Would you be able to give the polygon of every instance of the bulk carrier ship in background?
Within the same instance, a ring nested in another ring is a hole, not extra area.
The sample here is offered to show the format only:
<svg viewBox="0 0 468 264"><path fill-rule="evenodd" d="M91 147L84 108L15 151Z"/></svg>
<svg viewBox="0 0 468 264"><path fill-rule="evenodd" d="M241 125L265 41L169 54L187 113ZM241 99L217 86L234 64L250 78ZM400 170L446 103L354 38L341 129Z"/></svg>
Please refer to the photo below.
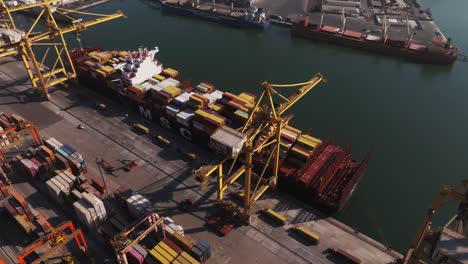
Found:
<svg viewBox="0 0 468 264"><path fill-rule="evenodd" d="M254 6L247 9L234 9L234 3L231 3L230 7L212 2L204 2L188 0L162 0L161 5L162 9L174 13L196 17L209 20L220 23L242 28L263 29L269 26L269 22L266 20L266 16L262 9L258 9Z"/></svg>
<svg viewBox="0 0 468 264"><path fill-rule="evenodd" d="M306 17L304 20L295 22L292 27L291 32L293 36L297 36L313 40L337 44L381 54L400 57L417 63L440 64L451 64L457 59L459 52L459 48L450 44L450 40L440 35L434 37L430 45L425 45L412 43L412 37L403 38L399 35L394 38L392 35L385 33L382 35L377 35L374 33L368 33L356 31L335 27L322 24L316 24L310 23L310 18Z"/></svg>
<svg viewBox="0 0 468 264"><path fill-rule="evenodd" d="M178 71L164 67L156 58L158 47L150 50L140 48L137 52L117 51L104 51L98 47L72 51L71 56L77 70L79 81L89 87L101 93L129 103L145 118L156 121L165 128L174 130L184 139L204 146L208 146L224 155L233 157L240 152L246 136L236 130L245 124L256 101L256 96L246 92L237 95L219 90L212 84L205 82L194 85L189 82L181 82ZM291 126L287 126L282 129L281 140L280 185L302 200L313 203L325 211L332 212L341 209L353 192L365 170L369 159L369 153L361 162L350 159L350 151L330 144L329 140L322 141ZM239 139L235 146L221 146L223 142L213 142L214 134ZM261 160L255 160L256 168L263 168Z"/></svg>

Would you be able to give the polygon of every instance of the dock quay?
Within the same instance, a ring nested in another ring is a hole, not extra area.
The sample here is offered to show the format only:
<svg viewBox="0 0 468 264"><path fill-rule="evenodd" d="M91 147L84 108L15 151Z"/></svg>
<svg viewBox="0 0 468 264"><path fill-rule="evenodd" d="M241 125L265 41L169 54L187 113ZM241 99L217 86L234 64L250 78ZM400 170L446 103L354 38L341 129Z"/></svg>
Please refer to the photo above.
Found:
<svg viewBox="0 0 468 264"><path fill-rule="evenodd" d="M397 263L402 255L367 236L332 218L326 217L310 207L280 192L267 194L255 205L254 212L269 207L287 217L288 225L276 226L256 213L251 220L251 225L238 228L225 237L220 237L205 227L206 217L210 212L216 199L216 187L213 183L201 191L191 169L197 168L203 163L214 158L212 153L184 141L178 136L139 116L130 110L79 85L50 89L50 101L40 100L33 92L22 63L10 57L0 60L0 84L2 96L0 100L0 112L17 113L34 122L39 128L43 138L52 137L77 147L88 162L88 175L100 176L99 168L93 161L98 157L116 165L122 160L139 160L141 164L129 172L117 169L111 173L103 173L109 193L118 185L125 185L147 197L154 204L157 214L170 217L185 228L185 233L197 239L210 241L214 256L207 263L345 263L328 254L327 248L341 248L351 253L365 263ZM293 234L289 233L288 228L299 224L307 227L321 236L321 242L317 245L309 245ZM155 144L151 135L137 135L132 128L133 123L141 124L172 142L171 146L166 147ZM19 250L11 247L3 229L0 235L0 258L8 259L3 255ZM187 211L178 210L177 203L188 198L194 201L195 206ZM181 146L199 157L194 161L187 160L176 150ZM39 204L34 206L48 208L59 214L60 210L52 205L45 207ZM97 102L108 106L105 111L95 106ZM18 183L18 190L29 189L26 184ZM108 254L113 254L107 249L101 249ZM24 194L29 197L35 194ZM81 125L84 129L77 129Z"/></svg>

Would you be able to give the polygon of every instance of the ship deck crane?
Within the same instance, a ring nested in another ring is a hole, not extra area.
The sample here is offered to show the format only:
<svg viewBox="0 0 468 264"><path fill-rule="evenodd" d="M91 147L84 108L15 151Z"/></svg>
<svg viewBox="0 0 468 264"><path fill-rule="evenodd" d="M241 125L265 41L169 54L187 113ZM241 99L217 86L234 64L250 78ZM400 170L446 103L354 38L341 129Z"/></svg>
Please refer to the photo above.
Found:
<svg viewBox="0 0 468 264"><path fill-rule="evenodd" d="M58 7L53 5L59 0L45 0L35 3L8 7L3 0L0 0L0 23L3 23L4 27L1 31L2 38L0 41L0 58L8 56L20 55L32 84L33 88L43 96L48 98L48 89L55 85L62 84L67 81L76 77L76 72L74 68L64 36L67 33L73 32L77 34L89 27L118 18L124 17L124 14L120 11L110 15L106 15L70 10ZM12 14L19 11L31 9L33 8L42 8L42 10L36 18L29 29L23 31L17 28ZM71 25L61 28L54 17L54 12L70 19ZM87 15L98 18L88 21L72 18L69 14ZM36 32L37 26L41 21L45 22L46 32ZM47 48L39 61L37 58L37 47ZM44 64L48 60L54 63L51 67L45 67Z"/></svg>
<svg viewBox="0 0 468 264"><path fill-rule="evenodd" d="M193 171L196 176L201 179L202 187L206 186L211 174L217 172L218 190L218 201L220 205L239 216L242 221L249 222L250 214L250 210L254 204L269 188L276 189L278 181L278 173L280 165L280 139L282 128L285 127L292 118L292 115L284 116L282 115L312 89L325 79L322 74L317 74L306 82L294 84L279 85L266 82L262 84L263 90L251 111L245 124L239 131L247 135L247 141L243 144L242 153L233 159L225 158L218 163L205 165ZM240 176L244 177L243 203L242 208L224 199L224 193ZM260 174L256 175L253 170L254 162L256 160L266 158L267 161ZM277 89L298 87L303 86L296 91L291 96L287 97L278 92ZM258 176L256 184L252 185L253 176ZM226 172L222 169L226 167L230 167Z"/></svg>
<svg viewBox="0 0 468 264"><path fill-rule="evenodd" d="M439 209L448 202L459 201L460 205L458 216L463 219L464 215L460 215L467 211L468 199L468 180L465 180L454 187L442 187L439 193L429 209L411 244L409 249L407 252L403 261L404 264L422 263L424 256L425 241L426 243L434 232L431 226L433 217L438 209Z"/></svg>

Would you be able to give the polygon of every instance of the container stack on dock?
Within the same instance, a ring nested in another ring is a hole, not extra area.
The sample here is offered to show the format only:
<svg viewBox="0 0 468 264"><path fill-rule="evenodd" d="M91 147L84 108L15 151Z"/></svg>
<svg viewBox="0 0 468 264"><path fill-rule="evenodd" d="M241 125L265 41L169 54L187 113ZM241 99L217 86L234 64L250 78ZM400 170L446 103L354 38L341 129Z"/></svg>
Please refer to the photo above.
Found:
<svg viewBox="0 0 468 264"><path fill-rule="evenodd" d="M82 155L71 146L67 144L63 144L54 138L50 138L44 141L44 145L29 148L26 152L16 156L12 159L12 163L34 184L42 190L56 203L62 206L67 205L71 206L79 222L91 230L96 230L107 217L106 209L101 198L105 193L105 189L101 181L94 178L90 180L85 177L83 173L87 173L86 163Z"/></svg>
<svg viewBox="0 0 468 264"><path fill-rule="evenodd" d="M184 138L204 146L208 145L214 150L224 155L235 157L239 154L247 137L236 130L245 124L256 103L256 96L246 92L237 95L232 93L221 91L214 85L205 81L193 86L190 82L179 82L180 76L178 71L170 68L164 68L161 63L156 60L155 55L160 50L156 48L149 51L142 49L136 52L128 53L128 57L121 64L115 63L121 60L122 53L113 50L113 57L106 60L100 60L100 67L112 66L120 76L122 87L116 91L113 87L107 86L107 91L102 84L110 81L110 78L89 75L89 71L80 66L91 60L95 64L97 59L92 56L74 56L80 80L92 87L99 86L102 91L109 95L124 98L140 112L140 114L151 120L158 120L163 127L174 130ZM286 126L282 131L280 153L281 157L280 176L294 191L299 190L304 194L301 198L322 205L325 209L336 210L343 206L357 184L367 165L368 158L360 162L352 161L346 151L338 147L329 146L329 141L324 142L290 126ZM308 178L316 179L312 182L303 183ZM258 165L264 166L261 160ZM318 187L315 180L319 182Z"/></svg>
<svg viewBox="0 0 468 264"><path fill-rule="evenodd" d="M21 194L11 186L5 186L0 180L0 211L4 209L7 213L27 235L32 235L35 237L39 237L43 236L53 229L51 225L45 216L35 211Z"/></svg>

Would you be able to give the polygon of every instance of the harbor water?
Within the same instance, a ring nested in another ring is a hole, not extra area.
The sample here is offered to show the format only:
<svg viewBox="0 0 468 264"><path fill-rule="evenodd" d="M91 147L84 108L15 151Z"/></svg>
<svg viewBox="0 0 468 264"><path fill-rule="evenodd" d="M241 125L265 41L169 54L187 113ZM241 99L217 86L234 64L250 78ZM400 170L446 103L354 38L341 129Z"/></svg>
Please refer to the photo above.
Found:
<svg viewBox="0 0 468 264"><path fill-rule="evenodd" d="M354 159L360 159L372 147L372 160L359 186L343 211L334 216L341 221L402 252L406 250L433 199L442 185L454 184L465 178L468 172L468 108L466 104L468 97L468 62L457 61L452 66L441 66L412 64L402 60L290 37L289 29L273 26L263 31L241 30L201 20L162 13L152 1L128 0L115 2L90 9L95 12L108 13L120 9L129 17L90 28L80 36L83 46L101 46L106 49L132 50L142 45L160 47L159 59L166 65L179 70L183 78L214 83L220 90L236 92L247 91L258 93L261 88L259 84L266 80L272 83L296 83L306 80L319 71L328 78L328 82L319 85L292 108L291 113L295 114L295 125L303 130L311 128L315 136L322 138L331 137L333 143L344 146L350 143ZM462 0L443 1L427 0L421 4L431 9L434 18L443 32L465 51L468 47L467 25L468 18L464 13L468 3ZM68 44L77 47L77 41L71 37Z"/></svg>

